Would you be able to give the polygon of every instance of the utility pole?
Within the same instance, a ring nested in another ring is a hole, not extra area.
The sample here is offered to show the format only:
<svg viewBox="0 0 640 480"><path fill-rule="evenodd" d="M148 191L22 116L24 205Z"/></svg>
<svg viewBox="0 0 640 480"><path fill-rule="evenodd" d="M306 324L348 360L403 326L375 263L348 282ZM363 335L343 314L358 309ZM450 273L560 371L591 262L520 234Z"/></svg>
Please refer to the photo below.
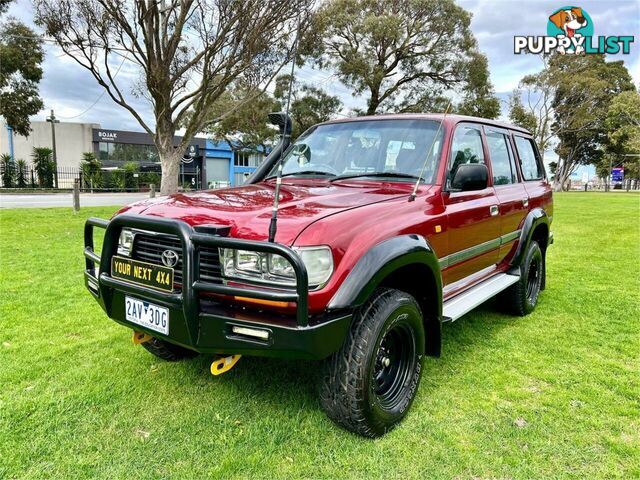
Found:
<svg viewBox="0 0 640 480"><path fill-rule="evenodd" d="M60 122L55 117L53 108L50 115L51 116L46 118L46 121L51 123L52 141L52 145L54 168L54 172L55 186L56 190L59 186L58 181L58 173L57 154L56 149L55 128L55 124Z"/></svg>

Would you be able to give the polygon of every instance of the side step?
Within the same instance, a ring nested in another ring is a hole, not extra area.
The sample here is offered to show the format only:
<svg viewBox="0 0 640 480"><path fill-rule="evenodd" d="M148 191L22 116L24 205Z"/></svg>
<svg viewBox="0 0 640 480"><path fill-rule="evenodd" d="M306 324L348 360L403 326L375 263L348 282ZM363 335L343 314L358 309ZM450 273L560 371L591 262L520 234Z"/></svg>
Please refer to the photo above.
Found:
<svg viewBox="0 0 640 480"><path fill-rule="evenodd" d="M513 275L505 273L501 273L486 280L466 291L446 301L443 306L443 322L451 322L456 320L505 289L519 281L520 277L517 275Z"/></svg>

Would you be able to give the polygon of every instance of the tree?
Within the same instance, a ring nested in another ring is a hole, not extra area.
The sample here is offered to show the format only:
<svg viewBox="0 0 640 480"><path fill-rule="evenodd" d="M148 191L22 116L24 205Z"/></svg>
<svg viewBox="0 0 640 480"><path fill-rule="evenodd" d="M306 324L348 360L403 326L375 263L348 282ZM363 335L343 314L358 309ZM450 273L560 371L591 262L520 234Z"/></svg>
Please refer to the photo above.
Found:
<svg viewBox="0 0 640 480"><path fill-rule="evenodd" d="M604 55L591 55L569 57L551 56L549 63L549 80L555 87L552 105L554 113L554 122L551 127L552 131L559 139L556 149L559 158L554 179L555 190L565 189L570 176L580 164L597 164L601 160L608 140L605 120L614 97L622 92L635 90L631 77L623 61L606 62Z"/></svg>
<svg viewBox="0 0 640 480"><path fill-rule="evenodd" d="M500 101L496 96L489 78L488 62L486 56L476 51L471 52L471 60L467 65L467 70L466 87L464 88L462 101L456 108L457 113L464 115L469 115L492 119L496 119L501 114Z"/></svg>
<svg viewBox="0 0 640 480"><path fill-rule="evenodd" d="M605 120L605 124L608 134L609 146L617 149L622 152L629 154L640 154L640 94L636 91L632 90L628 90L620 93L614 97L609 107Z"/></svg>
<svg viewBox="0 0 640 480"><path fill-rule="evenodd" d="M18 135L27 136L31 130L29 117L39 112L44 106L42 100L39 96L38 85L42 77L41 64L44 58L42 42L30 28L14 19L10 19L0 26L0 114ZM0 4L0 13L4 13L10 2L3 0Z"/></svg>
<svg viewBox="0 0 640 480"><path fill-rule="evenodd" d="M292 139L295 139L313 125L330 120L341 110L342 103L337 96L332 96L322 89L308 85L300 83L294 80L292 84L290 111L293 123L292 128ZM286 108L289 88L291 77L288 73L277 78L274 93L274 97L280 102L283 112Z"/></svg>
<svg viewBox="0 0 640 480"><path fill-rule="evenodd" d="M556 85L551 80L548 65L548 58L542 57L543 65L542 71L536 74L524 76L518 87L509 98L509 118L513 123L530 131L543 158L546 152L551 146L554 135L551 129L553 121L553 110L552 103Z"/></svg>
<svg viewBox="0 0 640 480"><path fill-rule="evenodd" d="M267 144L275 140L278 133L268 122L268 114L279 110L281 105L266 92L257 90L253 87L244 83L238 83L231 88L221 96L212 113L213 123L205 129L212 135L214 139L226 141L233 149L265 152ZM224 113L229 111L233 112L225 116ZM247 99L251 99L250 103Z"/></svg>
<svg viewBox="0 0 640 480"><path fill-rule="evenodd" d="M277 140L278 132L268 121L268 113L285 110L286 106L291 76L287 73L276 77L273 96L265 92L257 92L248 85L236 84L221 97L213 115L214 123L207 129L215 139L227 141L234 149L243 150L265 151L266 145ZM292 139L296 138L312 125L329 120L340 110L342 104L338 97L327 94L324 90L294 81L291 95L290 114L293 120L292 131ZM220 114L229 110L234 111L216 122ZM246 98L254 98L251 102L246 102ZM235 104L240 106L233 110Z"/></svg>
<svg viewBox="0 0 640 480"><path fill-rule="evenodd" d="M607 142L605 150L605 161L603 166L609 175L609 165L623 166L625 170L625 178L639 180L640 178L640 94L636 91L628 90L620 93L614 97L609 107L605 120L605 127L607 131Z"/></svg>
<svg viewBox="0 0 640 480"><path fill-rule="evenodd" d="M308 21L313 0L247 0L239 1L217 0L162 0L158 1L134 0L127 2L116 0L35 0L36 22L45 27L47 34L53 36L64 52L89 71L114 102L126 109L153 138L160 157L162 172L161 194L177 192L180 159L193 138L211 119L212 109L230 85L240 79L259 89L265 87L292 55L292 46L296 28L304 29ZM140 80L133 91L148 100L152 107L155 125L148 123L131 103L124 90L131 80L117 81L116 75L125 63L137 70ZM174 135L179 125L184 125L185 131L181 141L174 144Z"/></svg>
<svg viewBox="0 0 640 480"><path fill-rule="evenodd" d="M368 94L366 114L394 111L415 111L418 107L438 103L446 89L464 89L470 82L479 81L482 76L469 68L472 63L476 69L483 67L470 26L470 14L450 0L330 0L321 7L303 44L303 51L310 54L319 67L333 68L342 82L354 89L356 94ZM476 85L476 96L480 92Z"/></svg>
<svg viewBox="0 0 640 480"><path fill-rule="evenodd" d="M521 81L519 87L510 98L509 117L511 121L531 131L540 151L545 153L555 141L555 151L560 158L554 164L554 189L560 190L566 187L570 176L580 164L597 164L602 160L607 138L604 122L612 99L620 92L634 89L629 73L622 61L606 62L603 55L570 56L554 55L543 58L543 68L539 73L525 76Z"/></svg>

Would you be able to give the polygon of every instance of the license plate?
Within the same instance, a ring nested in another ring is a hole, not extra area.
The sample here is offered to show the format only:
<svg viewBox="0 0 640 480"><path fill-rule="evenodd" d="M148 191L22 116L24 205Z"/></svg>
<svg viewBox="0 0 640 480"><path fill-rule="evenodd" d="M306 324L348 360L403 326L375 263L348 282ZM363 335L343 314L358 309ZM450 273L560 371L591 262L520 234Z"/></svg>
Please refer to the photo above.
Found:
<svg viewBox="0 0 640 480"><path fill-rule="evenodd" d="M173 284L174 272L173 268L163 266L116 256L112 257L111 272L112 277L121 279L128 282L167 292L173 292Z"/></svg>
<svg viewBox="0 0 640 480"><path fill-rule="evenodd" d="M125 296L125 314L126 320L147 328L161 333L165 335L169 335L169 313L168 309L151 303L130 297Z"/></svg>

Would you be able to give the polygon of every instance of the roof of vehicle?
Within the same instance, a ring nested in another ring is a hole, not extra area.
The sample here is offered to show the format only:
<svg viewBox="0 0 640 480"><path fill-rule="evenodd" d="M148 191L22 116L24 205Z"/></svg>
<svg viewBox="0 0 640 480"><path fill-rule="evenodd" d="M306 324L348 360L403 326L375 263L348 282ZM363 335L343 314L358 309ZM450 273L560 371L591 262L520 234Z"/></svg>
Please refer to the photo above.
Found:
<svg viewBox="0 0 640 480"><path fill-rule="evenodd" d="M402 113L400 114L384 114L336 119L321 123L321 125L338 123L353 122L371 120L390 120L413 119L421 119L442 121L446 115L439 113ZM477 117L453 114L447 114L445 122L453 124L464 121L467 122L479 123L517 131L528 134L531 133L527 130L518 126L504 122Z"/></svg>

